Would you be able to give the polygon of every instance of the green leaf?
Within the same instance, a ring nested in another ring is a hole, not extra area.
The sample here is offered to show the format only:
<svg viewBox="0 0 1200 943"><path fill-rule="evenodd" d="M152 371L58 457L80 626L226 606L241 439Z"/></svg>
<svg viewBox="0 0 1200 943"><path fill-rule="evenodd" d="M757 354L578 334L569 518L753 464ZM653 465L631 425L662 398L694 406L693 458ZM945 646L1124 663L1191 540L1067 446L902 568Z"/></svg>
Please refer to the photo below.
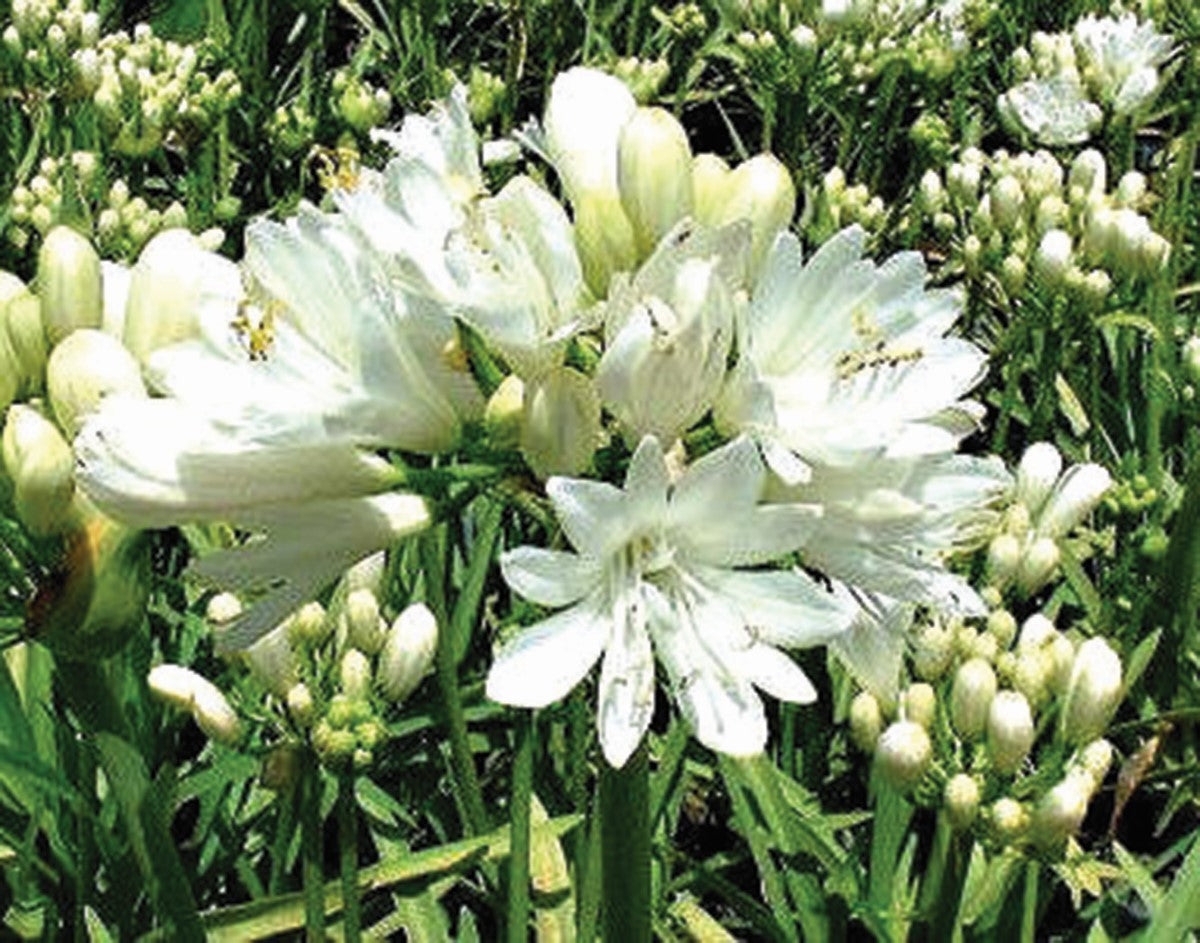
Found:
<svg viewBox="0 0 1200 943"><path fill-rule="evenodd" d="M1140 641L1128 658L1126 664L1125 676L1123 686L1125 691L1130 691L1148 667L1162 634L1162 629L1156 629L1154 632Z"/></svg>
<svg viewBox="0 0 1200 943"><path fill-rule="evenodd" d="M1159 909L1141 935L1141 939L1149 943L1161 940L1182 940L1187 931L1200 927L1200 836L1197 836L1165 896Z"/></svg>

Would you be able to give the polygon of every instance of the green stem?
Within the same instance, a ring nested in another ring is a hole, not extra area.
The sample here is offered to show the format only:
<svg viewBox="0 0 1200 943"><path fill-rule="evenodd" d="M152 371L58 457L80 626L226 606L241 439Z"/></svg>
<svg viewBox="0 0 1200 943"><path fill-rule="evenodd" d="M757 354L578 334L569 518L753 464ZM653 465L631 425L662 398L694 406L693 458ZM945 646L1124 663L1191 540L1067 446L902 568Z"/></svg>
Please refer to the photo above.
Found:
<svg viewBox="0 0 1200 943"><path fill-rule="evenodd" d="M929 864L923 881L921 907L925 914L929 940L952 940L959 923L958 918L969 859L970 846L963 837L955 834L946 815L939 815Z"/></svg>
<svg viewBox="0 0 1200 943"><path fill-rule="evenodd" d="M444 711L451 755L452 772L463 806L466 827L473 836L487 831L487 815L468 739L468 731L459 688L453 638L450 631L439 631L436 659L436 674ZM445 526L440 526L422 537L420 547L426 583L426 601L436 618L439 626L448 626L448 609L445 591L446 554Z"/></svg>
<svg viewBox="0 0 1200 943"><path fill-rule="evenodd" d="M302 876L305 917L305 938L308 943L322 943L325 939L325 910L324 906L320 804L321 798L321 770L312 754L306 750L301 781L301 834Z"/></svg>
<svg viewBox="0 0 1200 943"><path fill-rule="evenodd" d="M530 818L533 772L533 762L536 737L535 716L532 711L518 720L518 736L513 768L510 813L510 850L507 887L507 938L510 943L523 943L527 940L530 903Z"/></svg>
<svg viewBox="0 0 1200 943"><path fill-rule="evenodd" d="M361 909L357 883L358 874L357 817L357 804L354 787L354 773L346 772L339 775L338 803L339 856L343 915L342 919L343 939L348 943L358 943L361 939Z"/></svg>
<svg viewBox="0 0 1200 943"><path fill-rule="evenodd" d="M645 943L651 939L650 889L651 865L649 770L648 751L644 740L621 769L614 769L606 765L601 772L600 789L600 806L602 838L603 923L605 940L623 943Z"/></svg>

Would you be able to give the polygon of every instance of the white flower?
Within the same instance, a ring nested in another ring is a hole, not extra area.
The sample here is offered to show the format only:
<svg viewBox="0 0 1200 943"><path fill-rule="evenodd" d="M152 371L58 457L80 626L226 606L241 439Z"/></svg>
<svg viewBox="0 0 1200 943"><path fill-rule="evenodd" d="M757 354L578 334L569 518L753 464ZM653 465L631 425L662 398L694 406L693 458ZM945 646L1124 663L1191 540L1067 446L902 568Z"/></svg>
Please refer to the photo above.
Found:
<svg viewBox="0 0 1200 943"><path fill-rule="evenodd" d="M809 479L814 462L848 468L864 457L899 458L952 451L970 428L971 405L959 399L981 378L986 357L968 341L943 336L960 314L960 298L950 291L925 291L925 267L919 253L900 253L879 266L862 258L865 232L857 226L839 232L804 265L798 241L788 232L778 237L753 294L743 335L739 338L740 358L715 409L720 428L747 433L760 443L770 467L791 484Z"/></svg>
<svg viewBox="0 0 1200 943"><path fill-rule="evenodd" d="M736 226L722 232L696 231L694 225L686 221L676 228L635 276L619 275L614 279L606 309L606 348L595 377L602 399L620 423L630 444L638 442L643 435L654 435L668 445L708 411L719 389L733 335L734 301L729 270L740 268L740 255L723 244L745 243L747 226Z"/></svg>
<svg viewBox="0 0 1200 943"><path fill-rule="evenodd" d="M654 652L664 663L679 705L701 742L719 751L743 756L761 751L767 736L766 720L755 686L783 699L807 703L816 693L800 669L776 648L816 644L845 629L856 609L844 591L825 592L799 571L737 570L772 560L804 543L819 513L806 505L758 505L766 471L753 445L743 437L693 463L672 485L659 440L646 436L632 457L623 490L602 482L552 477L546 488L574 553L524 546L503 554L500 567L508 584L527 599L549 607L569 607L525 629L501 647L488 677L487 692L494 701L535 708L562 698L602 655L598 719L602 748L609 763L619 767L629 757L649 726L654 701Z"/></svg>
<svg viewBox="0 0 1200 943"><path fill-rule="evenodd" d="M1096 95L1118 114L1128 114L1139 109L1153 98L1159 87L1157 67L1170 56L1172 50L1170 37L1157 32L1151 22L1140 23L1130 11L1119 18L1088 15L1077 22L1072 33L1080 66L1085 82L1094 89Z"/></svg>
<svg viewBox="0 0 1200 943"><path fill-rule="evenodd" d="M999 97L998 106L1001 117L1010 128L1019 133L1027 134L1040 143L1053 146L1064 146L1083 143L1098 129L1103 118L1102 110L1088 98L1077 74L1063 71L1048 78L1030 79L1015 86Z"/></svg>

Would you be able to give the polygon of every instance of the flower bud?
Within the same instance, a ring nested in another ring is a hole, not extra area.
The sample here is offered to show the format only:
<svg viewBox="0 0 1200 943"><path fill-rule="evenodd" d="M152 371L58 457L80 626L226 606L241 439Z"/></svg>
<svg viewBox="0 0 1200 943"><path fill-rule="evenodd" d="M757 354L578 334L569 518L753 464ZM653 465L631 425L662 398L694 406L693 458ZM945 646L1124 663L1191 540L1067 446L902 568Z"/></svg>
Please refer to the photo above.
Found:
<svg viewBox="0 0 1200 943"><path fill-rule="evenodd" d="M569 475L581 473L590 463L601 436L601 415L600 398L592 379L569 367L559 367L526 383L520 440L522 455L534 473L542 479L555 475Z"/></svg>
<svg viewBox="0 0 1200 943"><path fill-rule="evenodd" d="M288 636L289 629L286 622L276 627L245 650L245 659L251 673L267 691L282 699L297 681L297 659Z"/></svg>
<svg viewBox="0 0 1200 943"><path fill-rule="evenodd" d="M312 695L308 687L303 683L297 683L288 690L286 697L286 702L289 715L298 726L306 728L310 725L314 716L315 706Z"/></svg>
<svg viewBox="0 0 1200 943"><path fill-rule="evenodd" d="M1076 744L1097 738L1104 730L1119 702L1122 692L1122 668L1120 658L1103 638L1096 637L1086 640L1076 653L1060 721L1060 732L1067 743Z"/></svg>
<svg viewBox="0 0 1200 943"><path fill-rule="evenodd" d="M89 241L70 227L58 226L48 233L39 253L38 270L38 284L46 335L52 347L74 330L83 327L98 328L101 324L103 300L99 257Z"/></svg>
<svg viewBox="0 0 1200 943"><path fill-rule="evenodd" d="M911 721L897 721L888 726L880 737L875 752L875 763L882 776L897 789L904 791L916 785L924 774L932 759L932 745L928 734L923 727Z"/></svg>
<svg viewBox="0 0 1200 943"><path fill-rule="evenodd" d="M972 658L961 665L956 673L951 694L950 715L955 731L965 739L976 739L983 733L992 701L996 694L997 682L993 668L983 659Z"/></svg>
<svg viewBox="0 0 1200 943"><path fill-rule="evenodd" d="M633 270L637 261L633 228L617 197L597 193L585 192L580 198L573 198L575 236L586 283L595 296L602 298L607 295L609 284L613 275L619 272Z"/></svg>
<svg viewBox="0 0 1200 943"><path fill-rule="evenodd" d="M72 505L74 494L74 459L71 449L55 425L30 406L16 404L9 407L3 434L3 454L5 467L14 485L14 503L18 518L34 535L43 536L64 532L74 524Z"/></svg>
<svg viewBox="0 0 1200 943"><path fill-rule="evenodd" d="M987 619L987 631L995 638L999 648L1006 649L1012 644L1017 632L1017 624L1014 616L1008 610L998 609L990 613Z"/></svg>
<svg viewBox="0 0 1200 943"><path fill-rule="evenodd" d="M947 189L953 199L960 207L967 208L974 207L978 200L978 192L981 180L981 168L978 164L965 162L952 163L947 170Z"/></svg>
<svg viewBox="0 0 1200 943"><path fill-rule="evenodd" d="M190 669L178 665L167 664L157 666L150 671L147 680L151 692L166 703L179 709L187 710L204 733L212 739L230 745L235 744L241 737L241 725L235 712L222 692L205 678Z"/></svg>
<svg viewBox="0 0 1200 943"><path fill-rule="evenodd" d="M935 170L927 170L923 175L919 184L919 190L921 205L925 212L931 214L939 212L945 206L946 196L940 175Z"/></svg>
<svg viewBox="0 0 1200 943"><path fill-rule="evenodd" d="M393 622L380 657L378 681L385 695L394 702L399 703L415 690L434 663L438 638L438 629L434 616L424 604L409 605Z"/></svg>
<svg viewBox="0 0 1200 943"><path fill-rule="evenodd" d="M349 648L343 654L339 664L339 678L341 690L347 697L353 700L364 699L370 691L372 676L370 661L364 653L356 648Z"/></svg>
<svg viewBox="0 0 1200 943"><path fill-rule="evenodd" d="M373 592L367 589L361 589L350 592L346 599L344 614L347 631L347 643L351 646L371 655L377 654L383 646L385 635L384 623L379 610L378 600Z"/></svg>
<svg viewBox="0 0 1200 943"><path fill-rule="evenodd" d="M1075 652L1074 646L1068 638L1061 633L1055 632L1044 648L1043 653L1046 660L1047 682L1048 689L1055 694L1065 694L1069 684L1074 662Z"/></svg>
<svg viewBox="0 0 1200 943"><path fill-rule="evenodd" d="M1042 198L1037 205L1035 213L1035 230L1043 235L1046 231L1063 226L1067 222L1069 211L1065 202L1058 195L1052 194Z"/></svg>
<svg viewBox="0 0 1200 943"><path fill-rule="evenodd" d="M704 153L694 156L692 163L693 212L697 221L706 226L715 226L724 221L724 210L729 198L731 170L726 162L715 154Z"/></svg>
<svg viewBox="0 0 1200 943"><path fill-rule="evenodd" d="M213 596L208 602L205 615L206 620L217 625L225 625L240 616L243 610L241 602L237 596L229 592L222 592Z"/></svg>
<svg viewBox="0 0 1200 943"><path fill-rule="evenodd" d="M934 690L928 683L918 682L912 684L903 692L901 702L901 715L906 719L917 723L928 730L932 725L936 711L936 698Z"/></svg>
<svg viewBox="0 0 1200 943"><path fill-rule="evenodd" d="M484 415L484 422L489 442L495 449L512 449L519 443L521 432L521 425L524 408L524 383L518 376L510 374L499 385L487 402Z"/></svg>
<svg viewBox="0 0 1200 943"><path fill-rule="evenodd" d="M763 153L744 161L732 171L728 185L729 196L723 221L730 222L740 219L748 219L751 224L751 242L750 265L752 272L757 272L779 233L790 224L795 211L796 193L794 184L787 168L774 155Z"/></svg>
<svg viewBox="0 0 1200 943"><path fill-rule="evenodd" d="M662 238L679 220L692 213L691 153L685 130L675 117L661 108L639 108L621 128L618 146L618 182L621 204L632 225L638 254L647 257Z"/></svg>
<svg viewBox="0 0 1200 943"><path fill-rule="evenodd" d="M1039 537L1030 544L1023 553L1017 574L1017 587L1026 596L1031 596L1052 579L1059 565L1061 555L1056 543L1051 537Z"/></svg>
<svg viewBox="0 0 1200 943"><path fill-rule="evenodd" d="M1030 446L1025 450L1017 471L1015 490L1015 498L1027 507L1031 515L1036 515L1044 504L1060 474L1062 469L1062 456L1056 447L1049 443L1042 442Z"/></svg>
<svg viewBox="0 0 1200 943"><path fill-rule="evenodd" d="M1114 196L1115 202L1121 206L1134 207L1143 199L1147 191L1147 182L1145 176L1137 170L1131 170L1124 174L1119 181Z"/></svg>
<svg viewBox="0 0 1200 943"><path fill-rule="evenodd" d="M45 330L42 317L42 306L36 296L26 291L0 304L0 318L14 357L14 378L17 382L18 391L30 392L40 389L43 385L48 353Z"/></svg>
<svg viewBox="0 0 1200 943"><path fill-rule="evenodd" d="M863 752L870 753L874 751L880 736L883 720L879 704L875 696L868 691L860 691L850 703L849 714L850 735L853 743Z"/></svg>
<svg viewBox="0 0 1200 943"><path fill-rule="evenodd" d="M354 564L343 574L343 582L348 593L360 589L367 589L374 593L378 596L382 589L387 560L385 551L377 551Z"/></svg>
<svg viewBox="0 0 1200 943"><path fill-rule="evenodd" d="M306 646L312 648L318 647L328 638L333 626L320 602L313 601L306 604L296 611L288 621L288 631L289 639L293 647Z"/></svg>
<svg viewBox="0 0 1200 943"><path fill-rule="evenodd" d="M1072 247L1070 235L1061 229L1051 229L1044 234L1039 245L1035 259L1035 266L1041 278L1052 288L1061 287L1065 282L1072 263Z"/></svg>
<svg viewBox="0 0 1200 943"><path fill-rule="evenodd" d="M1097 739L1086 745L1080 752L1076 761L1079 768L1089 776L1091 783L1090 795L1094 795L1106 777L1114 758L1114 750L1112 745L1107 739Z"/></svg>
<svg viewBox="0 0 1200 943"><path fill-rule="evenodd" d="M1023 259L1015 253L1007 254L1002 262L999 275L1002 285L1010 295L1017 295L1023 290L1027 277L1027 267Z"/></svg>
<svg viewBox="0 0 1200 943"><path fill-rule="evenodd" d="M974 778L964 773L959 773L948 780L943 792L943 804L952 828L957 831L964 831L972 825L978 813L980 794L979 785Z"/></svg>
<svg viewBox="0 0 1200 943"><path fill-rule="evenodd" d="M913 657L914 669L919 677L932 681L939 679L949 667L953 654L953 638L950 632L937 625L928 625L918 635L914 646Z"/></svg>
<svg viewBox="0 0 1200 943"><path fill-rule="evenodd" d="M1024 192L1019 181L1011 175L1004 175L991 188L991 204L993 217L998 227L1005 232L1010 231L1025 212Z"/></svg>
<svg viewBox="0 0 1200 943"><path fill-rule="evenodd" d="M1016 773L1032 746L1035 733L1032 714L1028 701L1023 694L1013 691L1001 691L994 697L989 711L987 725L987 743L993 766L996 770L1004 774Z"/></svg>
<svg viewBox="0 0 1200 943"><path fill-rule="evenodd" d="M992 827L999 841L1003 844L1013 844L1022 838L1029 824L1029 817L1024 807L1018 802L1008 797L1004 797L993 803L990 813Z"/></svg>
<svg viewBox="0 0 1200 943"><path fill-rule="evenodd" d="M1085 197L1093 193L1103 193L1106 187L1106 163L1102 154L1094 148L1088 148L1077 155L1071 165L1068 178L1068 186L1071 191L1077 190Z"/></svg>
<svg viewBox="0 0 1200 943"><path fill-rule="evenodd" d="M1102 269L1093 269L1086 274L1080 288L1082 297L1086 304L1091 308L1095 310L1102 308L1111 295L1112 289L1112 280L1108 273Z"/></svg>
<svg viewBox="0 0 1200 943"><path fill-rule="evenodd" d="M1080 828L1086 815L1090 792L1090 781L1086 774L1069 772L1067 776L1043 796L1036 809L1034 836L1039 846L1048 849L1056 849Z"/></svg>
<svg viewBox="0 0 1200 943"><path fill-rule="evenodd" d="M995 585L1002 587L1008 584L1015 575L1021 560L1021 542L1011 534L1002 533L993 538L988 547L987 570L990 581Z"/></svg>
<svg viewBox="0 0 1200 943"><path fill-rule="evenodd" d="M56 419L68 438L74 438L85 418L96 411L103 399L110 395L145 397L146 393L138 363L119 341L98 329L82 328L71 333L54 348L47 364L47 391Z"/></svg>

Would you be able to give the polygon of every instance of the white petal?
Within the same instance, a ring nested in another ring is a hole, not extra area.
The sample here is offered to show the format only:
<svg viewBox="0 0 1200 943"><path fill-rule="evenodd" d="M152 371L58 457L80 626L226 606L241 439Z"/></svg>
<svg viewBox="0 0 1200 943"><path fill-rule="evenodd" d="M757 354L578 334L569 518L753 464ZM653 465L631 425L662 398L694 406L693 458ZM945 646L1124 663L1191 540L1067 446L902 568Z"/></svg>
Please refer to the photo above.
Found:
<svg viewBox="0 0 1200 943"><path fill-rule="evenodd" d="M601 743L606 761L614 768L620 768L637 747L649 726L653 714L655 671L653 653L646 627L645 607L640 599L621 607L603 658L599 687L597 719Z"/></svg>
<svg viewBox="0 0 1200 943"><path fill-rule="evenodd" d="M518 707L539 708L561 699L584 677L603 651L610 629L608 618L598 608L597 599L593 597L522 630L497 652L486 682L486 696L497 702Z"/></svg>
<svg viewBox="0 0 1200 943"><path fill-rule="evenodd" d="M544 121L546 140L557 170L572 201L577 202L586 190L596 190L602 195L616 195L617 147L620 129L636 109L636 103L627 86L618 79L594 69L576 67L559 74L554 80Z"/></svg>
<svg viewBox="0 0 1200 943"><path fill-rule="evenodd" d="M821 644L846 629L859 609L842 587L827 591L799 570L737 572L707 568L697 574L702 582L736 608L753 635L768 643L786 648L798 648Z"/></svg>
<svg viewBox="0 0 1200 943"><path fill-rule="evenodd" d="M788 656L769 645L756 644L746 651L739 661L739 669L755 686L778 699L795 703L814 703L817 699L817 691L801 668Z"/></svg>
<svg viewBox="0 0 1200 943"><path fill-rule="evenodd" d="M690 527L676 526L675 541L685 552L688 558L707 565L721 567L738 567L764 564L802 547L816 530L823 510L817 505L784 504L766 505L745 510L714 504L710 509L707 520L690 522Z"/></svg>
<svg viewBox="0 0 1200 943"><path fill-rule="evenodd" d="M658 439L652 436L647 436L642 439L631 460L626 475L624 486L630 509L629 513L639 522L659 521L666 512L667 498L670 482L662 447Z"/></svg>
<svg viewBox="0 0 1200 943"><path fill-rule="evenodd" d="M1042 536L1058 537L1065 534L1077 525L1088 515L1111 485L1111 476L1104 467L1094 464L1072 466L1061 478L1048 499L1037 526L1037 533Z"/></svg>
<svg viewBox="0 0 1200 943"><path fill-rule="evenodd" d="M573 604L594 590L600 578L600 568L596 561L572 553L527 546L522 546L506 552L500 558L501 571L510 588L525 598L544 606L557 607Z"/></svg>
<svg viewBox="0 0 1200 943"><path fill-rule="evenodd" d="M914 607L883 599L881 612L860 611L849 630L830 642L830 649L843 663L857 682L885 703L894 703L898 694L900 674L906 636L912 623Z"/></svg>
<svg viewBox="0 0 1200 943"><path fill-rule="evenodd" d="M582 554L597 559L603 559L618 548L626 540L629 529L626 494L609 483L580 479L553 477L547 481L546 488L561 526L571 544Z"/></svg>

